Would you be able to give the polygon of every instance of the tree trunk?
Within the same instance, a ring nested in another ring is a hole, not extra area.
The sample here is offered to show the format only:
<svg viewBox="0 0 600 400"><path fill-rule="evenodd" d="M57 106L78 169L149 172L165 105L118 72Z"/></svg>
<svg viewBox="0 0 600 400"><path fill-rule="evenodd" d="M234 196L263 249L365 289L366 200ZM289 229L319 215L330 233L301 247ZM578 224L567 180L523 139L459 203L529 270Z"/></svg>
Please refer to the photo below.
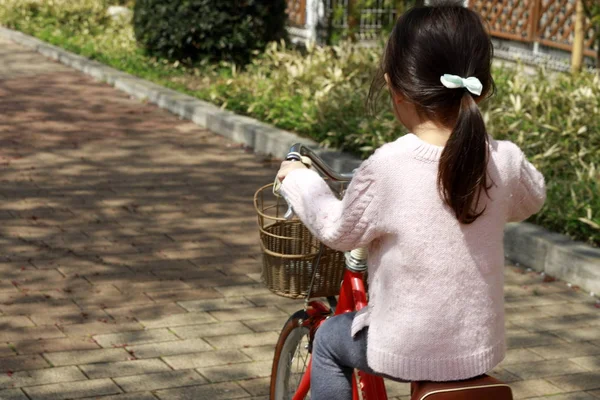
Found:
<svg viewBox="0 0 600 400"><path fill-rule="evenodd" d="M356 4L357 0L348 0L348 20L349 36L352 41L356 41L358 29L359 29L359 11Z"/></svg>
<svg viewBox="0 0 600 400"><path fill-rule="evenodd" d="M585 18L583 0L577 0L576 11L575 32L572 53L572 58L571 67L572 73L577 73L581 71L583 63L585 34L584 31Z"/></svg>
<svg viewBox="0 0 600 400"><path fill-rule="evenodd" d="M600 33L598 33L597 36L597 47L596 64L596 68L599 75L600 75ZM599 26L595 29L600 29L600 26Z"/></svg>

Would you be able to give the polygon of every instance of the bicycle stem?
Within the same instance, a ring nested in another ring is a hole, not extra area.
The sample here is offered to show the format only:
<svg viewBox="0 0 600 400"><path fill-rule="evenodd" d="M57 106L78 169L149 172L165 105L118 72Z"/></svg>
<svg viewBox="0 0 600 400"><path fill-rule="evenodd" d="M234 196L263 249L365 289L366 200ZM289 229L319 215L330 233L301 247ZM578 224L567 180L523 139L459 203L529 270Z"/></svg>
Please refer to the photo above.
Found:
<svg viewBox="0 0 600 400"><path fill-rule="evenodd" d="M354 272L363 272L367 270L367 262L368 252L366 248L359 248L345 253L346 263L346 268Z"/></svg>

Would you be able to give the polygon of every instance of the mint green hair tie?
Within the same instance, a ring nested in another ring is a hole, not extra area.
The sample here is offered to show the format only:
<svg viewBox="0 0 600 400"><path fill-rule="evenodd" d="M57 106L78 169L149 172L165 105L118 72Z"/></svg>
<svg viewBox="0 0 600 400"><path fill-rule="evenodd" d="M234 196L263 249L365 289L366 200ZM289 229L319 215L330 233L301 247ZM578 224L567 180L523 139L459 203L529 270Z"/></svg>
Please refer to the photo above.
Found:
<svg viewBox="0 0 600 400"><path fill-rule="evenodd" d="M475 77L462 78L462 77L455 75L448 74L444 74L440 79L441 83L446 87L450 89L462 88L466 88L470 92L475 95L480 96L483 90L483 86L479 79Z"/></svg>

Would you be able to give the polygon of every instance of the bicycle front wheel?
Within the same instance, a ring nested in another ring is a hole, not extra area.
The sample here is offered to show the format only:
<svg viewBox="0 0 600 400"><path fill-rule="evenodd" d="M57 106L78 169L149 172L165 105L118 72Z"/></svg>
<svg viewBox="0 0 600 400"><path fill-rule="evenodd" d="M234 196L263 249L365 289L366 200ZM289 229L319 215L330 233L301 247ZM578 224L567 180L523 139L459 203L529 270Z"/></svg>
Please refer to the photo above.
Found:
<svg viewBox="0 0 600 400"><path fill-rule="evenodd" d="M295 393L305 372L306 372L310 358L310 331L308 327L302 326L302 322L307 320L309 316L303 309L293 314L285 324L279 337L275 352L272 370L270 390L270 400L291 400ZM309 393L304 399L310 399Z"/></svg>

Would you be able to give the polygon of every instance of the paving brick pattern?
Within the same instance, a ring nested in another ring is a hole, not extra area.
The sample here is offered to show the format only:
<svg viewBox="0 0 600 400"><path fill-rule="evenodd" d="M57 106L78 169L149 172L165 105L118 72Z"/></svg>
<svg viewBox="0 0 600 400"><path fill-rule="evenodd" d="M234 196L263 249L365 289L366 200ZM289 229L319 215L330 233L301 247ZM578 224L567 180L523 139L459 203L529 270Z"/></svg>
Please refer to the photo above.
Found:
<svg viewBox="0 0 600 400"><path fill-rule="evenodd" d="M0 40L0 183L0 400L96 398L124 400L229 399L267 399L272 352L281 324L303 303L274 296L260 284L260 251L252 200L255 189L272 180L277 163L256 156L233 143L149 105L134 100L113 89L11 43ZM600 312L591 297L559 281L545 282L541 276L510 265L506 270L506 298L509 356L492 374L512 384L516 398L583 399L600 398ZM388 381L390 399L408 399L408 385Z"/></svg>

